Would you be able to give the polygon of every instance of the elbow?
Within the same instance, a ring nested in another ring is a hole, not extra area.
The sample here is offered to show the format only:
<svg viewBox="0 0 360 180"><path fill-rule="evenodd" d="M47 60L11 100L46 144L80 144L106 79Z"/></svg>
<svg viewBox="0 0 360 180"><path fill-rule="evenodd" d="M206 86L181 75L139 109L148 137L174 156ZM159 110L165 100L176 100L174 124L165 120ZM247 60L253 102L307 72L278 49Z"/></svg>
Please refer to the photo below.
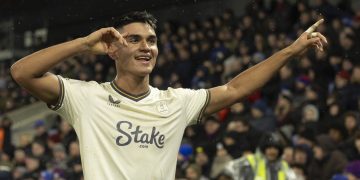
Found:
<svg viewBox="0 0 360 180"><path fill-rule="evenodd" d="M12 79L18 83L22 81L24 79L24 75L21 72L19 65L15 63L15 64L12 65L10 69L10 72Z"/></svg>

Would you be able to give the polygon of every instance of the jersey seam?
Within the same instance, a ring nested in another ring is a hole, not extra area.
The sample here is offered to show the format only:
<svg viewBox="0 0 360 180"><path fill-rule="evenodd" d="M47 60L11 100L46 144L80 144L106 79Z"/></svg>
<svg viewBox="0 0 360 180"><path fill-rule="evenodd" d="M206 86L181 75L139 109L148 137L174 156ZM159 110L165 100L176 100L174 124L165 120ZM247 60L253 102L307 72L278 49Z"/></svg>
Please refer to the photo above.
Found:
<svg viewBox="0 0 360 180"><path fill-rule="evenodd" d="M197 124L200 124L201 122L202 117L206 108L208 105L210 101L210 97L211 98L209 90L206 90L206 100L200 112L197 120Z"/></svg>
<svg viewBox="0 0 360 180"><path fill-rule="evenodd" d="M139 101L149 96L151 92L151 89L150 89L146 92L143 94L138 95L140 96L135 96L128 93L118 87L117 86L114 82L111 82L110 84L113 90L122 96L134 101L138 102Z"/></svg>
<svg viewBox="0 0 360 180"><path fill-rule="evenodd" d="M57 76L59 82L60 90L60 95L56 104L55 105L55 106L48 105L49 108L55 111L59 109L61 106L63 102L65 94L63 81L62 80L61 78Z"/></svg>

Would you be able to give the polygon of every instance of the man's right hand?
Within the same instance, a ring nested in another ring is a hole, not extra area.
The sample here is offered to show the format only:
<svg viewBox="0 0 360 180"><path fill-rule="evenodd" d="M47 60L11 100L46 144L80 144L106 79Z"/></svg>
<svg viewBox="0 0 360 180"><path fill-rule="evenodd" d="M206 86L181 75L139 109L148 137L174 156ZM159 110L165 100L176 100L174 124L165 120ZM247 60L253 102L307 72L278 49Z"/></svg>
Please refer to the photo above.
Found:
<svg viewBox="0 0 360 180"><path fill-rule="evenodd" d="M112 27L107 27L109 28L102 28L96 31L85 37L84 38L86 45L87 50L94 54L106 54L110 52L111 50L111 45L113 42L117 46L121 45L126 46L128 45L126 40L123 38L126 37L127 33L121 34L116 29Z"/></svg>
<svg viewBox="0 0 360 180"><path fill-rule="evenodd" d="M127 42L124 38L127 34L121 34L114 28L111 27L98 30L85 37L62 43L40 50L25 57L13 64L11 68L11 74L14 80L20 85L33 95L39 99L50 105L55 105L58 101L61 92L58 78L53 74L48 72L51 68L70 57L85 51L95 54L111 54L117 50L120 46L127 46Z"/></svg>

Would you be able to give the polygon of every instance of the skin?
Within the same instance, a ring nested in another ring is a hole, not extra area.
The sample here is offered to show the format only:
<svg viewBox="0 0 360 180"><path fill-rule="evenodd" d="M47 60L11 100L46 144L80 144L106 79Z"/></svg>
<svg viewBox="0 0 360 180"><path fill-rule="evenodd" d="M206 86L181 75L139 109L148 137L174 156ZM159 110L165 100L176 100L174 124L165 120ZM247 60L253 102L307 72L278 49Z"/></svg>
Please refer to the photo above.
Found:
<svg viewBox="0 0 360 180"><path fill-rule="evenodd" d="M122 89L135 95L144 93L149 90L149 76L155 65L158 51L155 31L148 24L135 22L124 26L118 30L111 27L98 30L85 37L80 38L40 50L21 59L11 66L11 75L16 82L36 97L49 104L55 105L60 94L60 88L58 80L56 76L48 71L56 65L64 61L68 58L82 53L103 54L108 54L115 61L117 72L115 79L115 83ZM323 44L327 43L325 37L319 33L313 34L317 26L324 20L320 20L312 26L305 32L294 42L289 46L281 50L262 62L246 70L224 85L209 89L211 98L209 103L205 110L205 115L209 115L235 103L247 96L264 85L283 66L293 57L303 54L310 48L314 47L321 51L323 50ZM138 58L141 56L147 56L151 58L148 62Z"/></svg>
<svg viewBox="0 0 360 180"><path fill-rule="evenodd" d="M271 162L276 161L278 157L279 153L278 149L275 147L269 147L265 149L265 155L267 160Z"/></svg>

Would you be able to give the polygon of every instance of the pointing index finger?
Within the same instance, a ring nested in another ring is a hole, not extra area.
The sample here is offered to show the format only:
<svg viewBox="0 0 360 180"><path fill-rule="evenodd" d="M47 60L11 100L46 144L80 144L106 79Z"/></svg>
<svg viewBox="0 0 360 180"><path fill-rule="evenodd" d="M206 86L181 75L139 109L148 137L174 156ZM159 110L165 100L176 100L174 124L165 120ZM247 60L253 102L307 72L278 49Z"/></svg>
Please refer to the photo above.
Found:
<svg viewBox="0 0 360 180"><path fill-rule="evenodd" d="M309 33L310 33L314 32L317 27L322 23L323 23L324 19L321 19L315 23L304 32Z"/></svg>

